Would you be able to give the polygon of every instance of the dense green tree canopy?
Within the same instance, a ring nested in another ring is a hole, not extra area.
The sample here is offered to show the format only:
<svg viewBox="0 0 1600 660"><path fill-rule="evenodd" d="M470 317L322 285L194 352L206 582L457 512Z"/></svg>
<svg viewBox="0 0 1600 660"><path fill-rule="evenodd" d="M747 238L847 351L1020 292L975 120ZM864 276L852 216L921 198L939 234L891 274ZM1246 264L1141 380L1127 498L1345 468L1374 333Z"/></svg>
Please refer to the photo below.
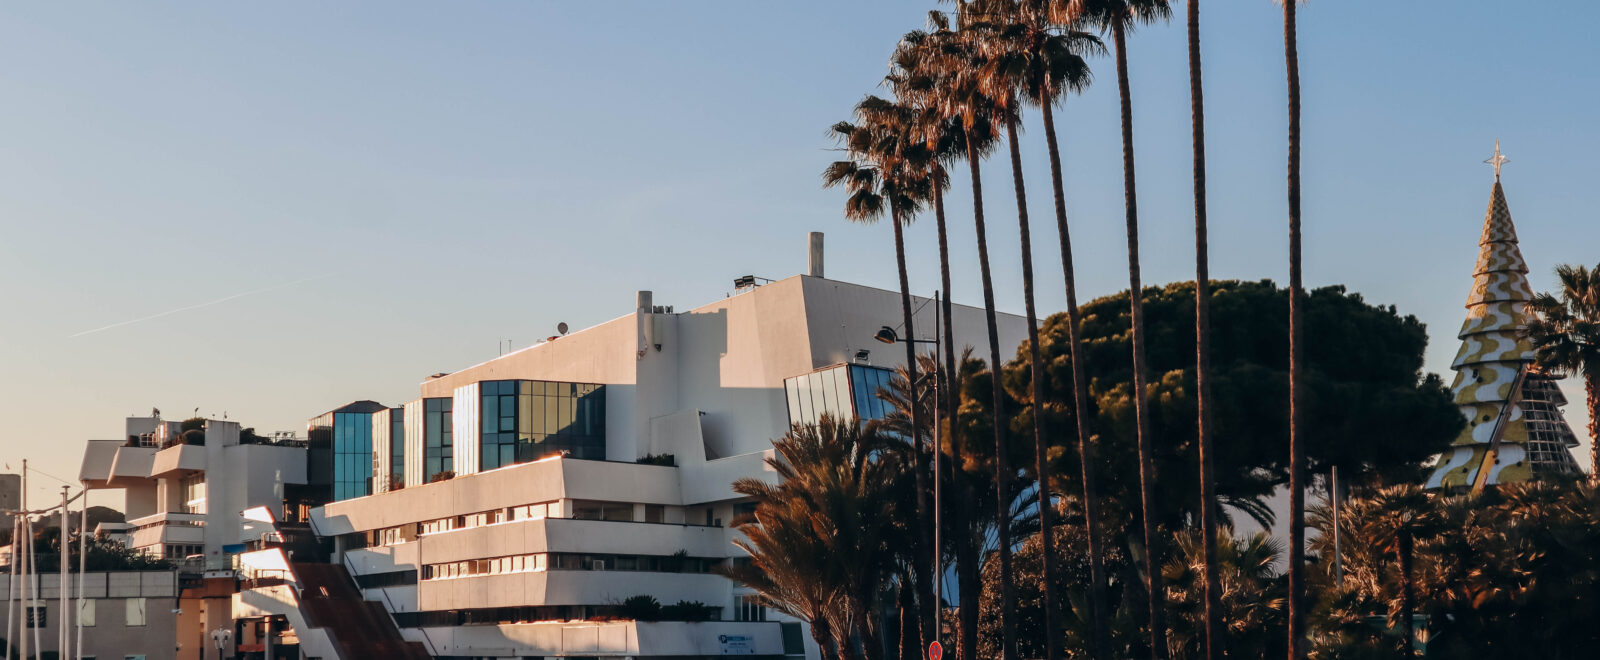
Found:
<svg viewBox="0 0 1600 660"><path fill-rule="evenodd" d="M1420 320L1368 302L1338 286L1312 290L1306 308L1310 469L1318 472L1336 464L1344 475L1359 479L1390 482L1421 478L1420 465L1455 437L1462 422L1441 378L1421 371L1427 335ZM1268 281L1229 281L1212 284L1212 311L1217 483L1222 501L1264 514L1258 503L1287 477L1287 292ZM1150 390L1159 489L1173 493L1198 493L1193 392L1195 349L1193 282L1144 289L1144 309L1149 339ZM1103 492L1127 510L1136 510L1137 473L1127 292L1091 301L1083 307L1082 334L1094 418L1090 423L1101 451ZM1067 439L1072 437L1071 374L1064 313L1045 320L1040 339L1046 366L1046 423L1056 444L1053 486L1060 493L1078 493L1076 455ZM1028 430L1034 408L1029 394L1031 374L1024 345L1005 371L1005 388L1020 412L1012 422L1015 431ZM1166 498L1161 523L1171 524L1195 510L1193 497Z"/></svg>

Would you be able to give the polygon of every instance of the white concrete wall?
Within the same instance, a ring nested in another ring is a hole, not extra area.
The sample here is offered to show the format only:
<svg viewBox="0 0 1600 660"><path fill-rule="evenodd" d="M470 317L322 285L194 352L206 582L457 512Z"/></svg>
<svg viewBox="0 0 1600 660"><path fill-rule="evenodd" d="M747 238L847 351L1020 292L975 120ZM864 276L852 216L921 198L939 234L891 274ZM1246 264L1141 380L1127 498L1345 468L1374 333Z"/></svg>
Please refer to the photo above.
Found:
<svg viewBox="0 0 1600 660"><path fill-rule="evenodd" d="M677 471L672 467L552 458L376 495L331 503L312 512L312 520L318 534L326 536L378 529L470 513L564 499L585 499L670 505L681 505Z"/></svg>
<svg viewBox="0 0 1600 660"><path fill-rule="evenodd" d="M421 629L441 655L505 657L536 656L587 656L610 657L648 656L722 656L727 651L719 638L726 635L748 637L753 655L781 655L783 651L781 628L777 623L712 622L698 623L666 622L551 622L544 623Z"/></svg>
<svg viewBox="0 0 1600 660"><path fill-rule="evenodd" d="M392 409L386 409L373 413L370 417L372 450L373 493L387 492L390 488L391 477L391 459Z"/></svg>
<svg viewBox="0 0 1600 660"><path fill-rule="evenodd" d="M668 604L683 600L725 606L731 585L726 578L711 574L655 573L628 571L600 571L556 570L424 581L418 584L418 608L424 611L473 608L539 605L597 605L619 603L633 595L649 594Z"/></svg>
<svg viewBox="0 0 1600 660"><path fill-rule="evenodd" d="M405 459L404 468L405 483L408 487L421 486L429 475L425 475L425 406L423 401L419 399L404 404Z"/></svg>
<svg viewBox="0 0 1600 660"><path fill-rule="evenodd" d="M481 426L479 419L479 409L481 402L478 383L474 382L456 388L452 394L453 400L452 411L453 432L452 436L454 471L457 476L478 473L480 465L480 449L479 445Z"/></svg>
<svg viewBox="0 0 1600 660"><path fill-rule="evenodd" d="M727 528L632 522L544 518L458 530L424 536L416 543L420 548L417 561L428 564L471 559L548 552L630 554L666 556L683 549L691 557L726 557L732 548Z"/></svg>

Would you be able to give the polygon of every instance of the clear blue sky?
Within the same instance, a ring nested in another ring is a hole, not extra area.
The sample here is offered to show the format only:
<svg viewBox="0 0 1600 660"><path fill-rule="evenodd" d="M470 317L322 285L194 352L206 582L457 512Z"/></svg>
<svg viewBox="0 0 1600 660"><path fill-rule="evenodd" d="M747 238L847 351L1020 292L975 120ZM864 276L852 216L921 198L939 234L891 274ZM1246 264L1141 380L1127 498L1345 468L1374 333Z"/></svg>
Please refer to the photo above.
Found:
<svg viewBox="0 0 1600 660"><path fill-rule="evenodd" d="M356 398L396 404L415 397L420 378L492 358L502 338L524 347L563 320L580 328L627 312L635 289L654 289L658 303L690 307L723 296L735 275L787 276L802 270L804 232L827 231L830 277L894 287L889 228L850 226L840 216L842 193L819 189L818 172L833 156L824 130L878 83L896 38L921 24L931 2L447 3L428 2L196 4L103 2L8 5L0 8L0 359L0 456L14 468L24 454L53 475L74 478L84 438L120 436L122 417L160 407L171 417L226 413L263 431L303 429L304 419ZM1556 263L1600 261L1595 111L1600 102L1599 6L1569 2L1558 12L1508 11L1504 2L1316 1L1302 9L1307 277L1315 285L1338 283L1422 318L1430 327L1429 369L1449 369L1492 175L1481 163L1499 137L1511 159L1504 181L1537 289L1549 289ZM1204 20L1214 273L1227 279L1285 277L1284 96L1281 13L1269 0L1211 1ZM1178 23L1142 29L1130 40L1147 283L1186 279L1192 272L1188 94L1183 26ZM1059 111L1083 295L1106 295L1125 285L1114 69L1100 58L1097 85ZM1041 310L1061 309L1043 134L1029 130L1023 148L1037 233ZM986 171L1001 306L1021 311L1009 172L997 161ZM956 300L981 303L964 187L949 200L957 239ZM912 229L914 287L930 293L938 283L931 221ZM73 338L77 333L270 287L248 296ZM1568 414L1582 434L1581 404Z"/></svg>

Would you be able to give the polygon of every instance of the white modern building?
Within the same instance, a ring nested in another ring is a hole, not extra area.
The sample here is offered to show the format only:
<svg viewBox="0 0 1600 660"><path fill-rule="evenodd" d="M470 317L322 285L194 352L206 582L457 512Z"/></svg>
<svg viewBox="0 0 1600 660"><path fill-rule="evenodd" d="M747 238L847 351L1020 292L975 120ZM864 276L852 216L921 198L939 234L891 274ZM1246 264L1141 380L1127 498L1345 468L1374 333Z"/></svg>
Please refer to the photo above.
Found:
<svg viewBox="0 0 1600 660"><path fill-rule="evenodd" d="M169 421L153 416L127 418L124 439L88 441L78 477L86 488L124 490L126 523L101 525L96 532L120 540L133 549L175 562L179 570L160 573L171 578L166 586L148 587L151 611L160 613L148 624L127 623L127 627L156 626L168 629L150 638L173 640L149 659L210 660L232 657L236 626L231 597L237 590L235 558L249 547L260 547L264 541L281 542L283 537L272 521L304 520L305 512L321 500L306 500L308 455L305 441L286 437L267 438L243 431L238 423L222 420ZM112 573L100 576L107 599L129 590L111 588L134 573ZM222 631L228 633L227 643L219 645L211 636ZM272 511L272 516L245 516L249 509ZM101 631L90 631L88 639L102 639Z"/></svg>
<svg viewBox="0 0 1600 660"><path fill-rule="evenodd" d="M715 565L741 560L729 523L750 509L730 487L739 477L776 478L764 461L774 456L771 443L794 422L813 421L824 413L871 418L885 413L875 393L905 358L904 347L874 340L879 328L902 325L899 292L824 279L815 253L811 273L749 288L711 304L679 311L641 290L626 315L420 384L419 398L397 409L367 404L339 409L366 417L343 423L326 415L312 422L331 429L335 466L335 494L347 495L309 513L316 536L334 541L330 560L343 566L365 600L391 615L402 637L435 658L608 658L818 657L802 625L761 608L743 589L711 571ZM235 597L235 610L286 620L301 642L336 648L359 634L317 622L317 610L341 599L318 568L297 562L280 547L244 554L250 586ZM984 310L957 305L953 328L958 346L986 344ZM936 306L920 296L914 302L917 338L934 337ZM1014 348L1026 338L1023 318L1000 315L1001 345ZM635 597L650 597L664 607L655 617L621 605Z"/></svg>
<svg viewBox="0 0 1600 660"><path fill-rule="evenodd" d="M121 530L132 548L172 560L202 559L212 571L230 568L229 554L247 541L257 538L263 531L240 516L242 510L264 505L282 511L296 486L307 484L307 459L304 441L242 435L239 423L221 420L197 420L185 431L182 422L162 420L158 417L131 417L127 419L124 439L88 441L78 479L90 489L123 489L125 497L126 528Z"/></svg>

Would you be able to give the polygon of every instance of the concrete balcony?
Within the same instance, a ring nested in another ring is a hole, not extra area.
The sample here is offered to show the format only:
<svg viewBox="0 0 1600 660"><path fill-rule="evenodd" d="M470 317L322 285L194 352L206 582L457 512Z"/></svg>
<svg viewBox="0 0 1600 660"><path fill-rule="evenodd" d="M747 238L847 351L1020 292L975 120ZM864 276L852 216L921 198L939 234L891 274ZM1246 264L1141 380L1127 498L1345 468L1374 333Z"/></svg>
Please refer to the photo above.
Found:
<svg viewBox="0 0 1600 660"><path fill-rule="evenodd" d="M182 471L204 471L206 467L206 447L202 445L175 444L156 452L153 458L150 473L151 477L159 477Z"/></svg>
<svg viewBox="0 0 1600 660"><path fill-rule="evenodd" d="M200 514L181 512L164 512L127 520L126 524L137 528L156 525L203 527L207 518L206 514Z"/></svg>
<svg viewBox="0 0 1600 660"><path fill-rule="evenodd" d="M175 512L164 512L129 520L128 524L133 528L128 532L130 539L130 547L139 548L168 544L204 544L204 539L206 515Z"/></svg>
<svg viewBox="0 0 1600 660"><path fill-rule="evenodd" d="M730 589L730 581L718 575L699 573L666 573L631 571L577 570L541 571L420 581L417 586L417 609L421 611L502 607L619 603L632 596L644 594L652 595L662 602L671 603L682 600L716 604L726 602Z"/></svg>
<svg viewBox="0 0 1600 660"><path fill-rule="evenodd" d="M507 657L543 656L556 657L584 656L588 657L687 656L691 657L738 656L776 657L786 655L781 625L774 622L706 622L702 623L621 621L617 622L553 622L419 629L439 655Z"/></svg>
<svg viewBox="0 0 1600 660"><path fill-rule="evenodd" d="M431 563L545 552L562 552L655 555L671 555L681 550L694 557L724 557L731 549L727 528L690 525L559 518L544 518L477 527L423 536L418 542L421 556Z"/></svg>
<svg viewBox="0 0 1600 660"><path fill-rule="evenodd" d="M129 484L131 482L150 479L155 454L158 450L154 447L122 446L116 448L110 467L107 483L111 488Z"/></svg>

